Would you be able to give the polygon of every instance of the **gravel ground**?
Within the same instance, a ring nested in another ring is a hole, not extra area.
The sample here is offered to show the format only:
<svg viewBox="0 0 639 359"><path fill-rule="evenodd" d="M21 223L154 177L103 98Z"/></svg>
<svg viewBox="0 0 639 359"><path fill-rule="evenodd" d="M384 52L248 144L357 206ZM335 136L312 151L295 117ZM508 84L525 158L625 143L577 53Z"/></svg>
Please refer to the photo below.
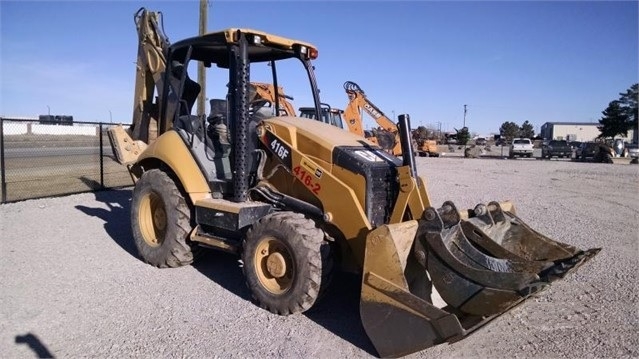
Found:
<svg viewBox="0 0 639 359"><path fill-rule="evenodd" d="M271 314L251 304L236 256L212 251L193 266L163 270L146 265L136 258L129 227L129 189L19 202L0 205L0 357L29 358L51 354L57 357L232 357L337 358L370 357L376 354L361 325L358 312L359 279L348 275L337 277L323 302L306 314L284 317ZM474 207L475 203L510 199L515 202L520 216L541 233L582 248L603 247L602 252L577 272L458 343L441 345L407 356L411 358L444 357L512 358L517 357L584 358L639 358L638 313L639 166L546 161L444 158L417 158L420 174L426 178L432 202L436 207L450 198L460 208Z"/></svg>

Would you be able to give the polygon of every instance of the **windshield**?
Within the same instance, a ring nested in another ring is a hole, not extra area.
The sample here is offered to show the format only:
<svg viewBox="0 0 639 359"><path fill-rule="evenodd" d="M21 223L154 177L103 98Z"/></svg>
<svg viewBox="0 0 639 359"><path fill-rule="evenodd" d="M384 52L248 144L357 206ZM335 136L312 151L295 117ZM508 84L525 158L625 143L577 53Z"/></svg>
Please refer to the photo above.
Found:
<svg viewBox="0 0 639 359"><path fill-rule="evenodd" d="M322 107L322 114L321 121L343 129L343 122L341 116L341 112L339 111L328 109L330 108ZM314 108L305 107L300 109L300 117L312 119L316 119Z"/></svg>
<svg viewBox="0 0 639 359"><path fill-rule="evenodd" d="M529 144L531 143L530 140L526 139L516 139L512 142L515 144Z"/></svg>
<svg viewBox="0 0 639 359"><path fill-rule="evenodd" d="M341 116L339 112L333 112L331 116L331 124L335 126L340 128L344 128Z"/></svg>
<svg viewBox="0 0 639 359"><path fill-rule="evenodd" d="M295 116L293 99L298 103L314 104L313 84L308 75L304 81L305 63L296 57L275 61L275 72L270 62L258 62L250 64L250 80L251 84L257 83L270 85L270 89L263 91L256 91L255 86L251 86L249 92L250 114L260 113L260 117L271 117L283 115ZM206 104L204 112L208 117L214 116L213 101L226 101L229 89L228 84L230 80L230 72L228 68L213 66L205 68L205 88ZM192 80L197 79L198 66L200 62L192 59L188 63L187 70L188 78ZM193 104L196 94L183 94L188 96L186 110L188 114L197 115L196 108ZM277 82L279 107L275 108L275 93L274 82ZM190 84L189 79L184 84ZM192 92L199 92L197 89Z"/></svg>

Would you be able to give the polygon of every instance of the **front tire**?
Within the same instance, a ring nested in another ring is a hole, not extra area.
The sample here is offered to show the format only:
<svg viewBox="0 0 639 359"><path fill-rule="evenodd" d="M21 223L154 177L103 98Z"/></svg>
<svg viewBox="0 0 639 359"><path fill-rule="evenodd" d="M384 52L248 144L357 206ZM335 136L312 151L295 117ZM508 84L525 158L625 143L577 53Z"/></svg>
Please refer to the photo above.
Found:
<svg viewBox="0 0 639 359"><path fill-rule="evenodd" d="M175 183L168 174L158 169L152 169L144 173L136 184L133 192L131 208L131 222L134 241L139 254L145 262L160 268L185 266L192 263L197 249L196 245L189 243L188 236L191 230L191 209L188 205L184 196Z"/></svg>
<svg viewBox="0 0 639 359"><path fill-rule="evenodd" d="M243 245L242 257L244 274L253 298L261 307L277 314L286 315L303 312L311 308L325 291L329 284L333 266L330 243L325 240L325 233L316 226L315 222L301 214L292 212L278 212L263 217L248 230Z"/></svg>

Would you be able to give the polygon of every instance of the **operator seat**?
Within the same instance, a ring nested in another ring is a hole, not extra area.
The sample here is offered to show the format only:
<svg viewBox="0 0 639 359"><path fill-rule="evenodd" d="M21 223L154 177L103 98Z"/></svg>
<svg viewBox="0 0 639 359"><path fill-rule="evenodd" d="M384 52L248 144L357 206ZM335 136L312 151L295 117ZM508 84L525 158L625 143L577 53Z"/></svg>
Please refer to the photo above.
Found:
<svg viewBox="0 0 639 359"><path fill-rule="evenodd" d="M201 86L197 82L192 80L189 76L187 71L185 80L182 98L186 103L185 107L181 106L181 110L180 115L190 115L194 104L201 90Z"/></svg>
<svg viewBox="0 0 639 359"><path fill-rule="evenodd" d="M173 61L171 69L172 77L170 81L173 88L177 92L183 74L185 75L184 84L181 97L178 103L178 118L173 127L184 129L187 133L194 134L200 129L201 125L197 116L191 115L192 108L201 90L201 86L190 78L183 64L177 61Z"/></svg>
<svg viewBox="0 0 639 359"><path fill-rule="evenodd" d="M214 153L213 160L215 167L215 172L217 180L228 180L232 179L232 172L229 157L231 146L228 129L227 120L227 101L222 99L210 99L210 106L211 110L207 120L208 124L206 132L211 147Z"/></svg>

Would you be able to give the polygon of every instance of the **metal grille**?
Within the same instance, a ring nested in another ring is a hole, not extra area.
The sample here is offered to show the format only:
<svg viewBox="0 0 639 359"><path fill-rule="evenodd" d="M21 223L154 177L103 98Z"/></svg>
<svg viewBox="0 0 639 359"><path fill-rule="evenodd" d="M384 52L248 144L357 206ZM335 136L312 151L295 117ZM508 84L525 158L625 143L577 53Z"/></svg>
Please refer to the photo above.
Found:
<svg viewBox="0 0 639 359"><path fill-rule="evenodd" d="M37 119L0 118L0 159L1 203L12 202L28 199L55 196L129 186L133 184L126 168L116 162L111 149L106 131L112 124L97 122L76 122L68 124L58 124L42 123Z"/></svg>

